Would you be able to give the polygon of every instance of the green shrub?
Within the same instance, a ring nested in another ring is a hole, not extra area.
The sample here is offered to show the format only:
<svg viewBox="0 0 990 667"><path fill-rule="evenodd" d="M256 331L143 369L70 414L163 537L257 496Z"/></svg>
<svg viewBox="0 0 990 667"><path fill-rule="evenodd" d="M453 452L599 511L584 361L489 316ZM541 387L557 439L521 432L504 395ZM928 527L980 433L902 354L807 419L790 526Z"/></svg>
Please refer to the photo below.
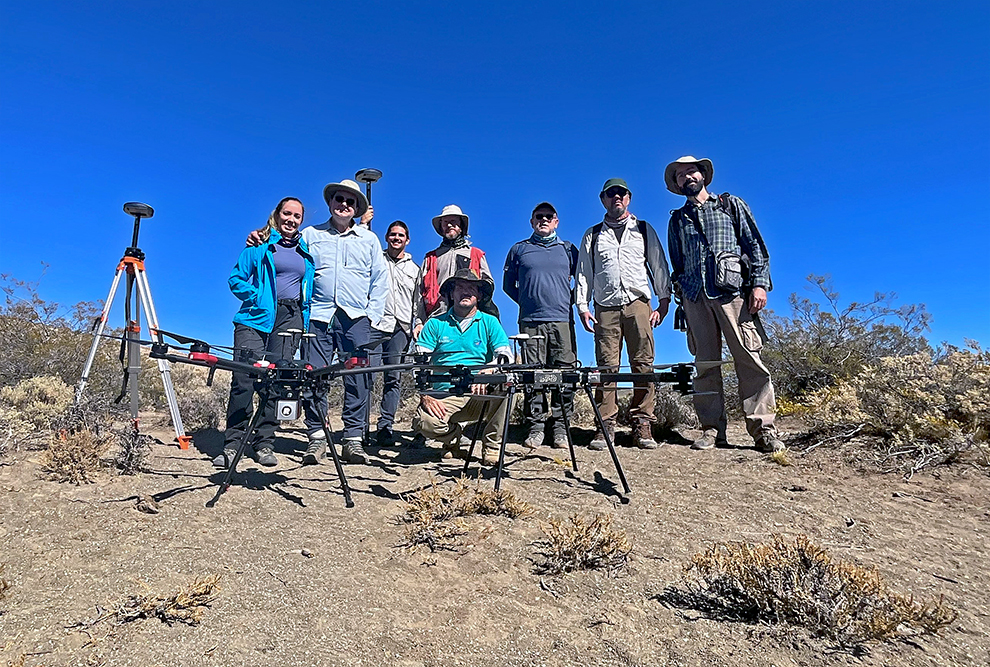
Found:
<svg viewBox="0 0 990 667"><path fill-rule="evenodd" d="M851 378L866 365L874 363L881 358L933 352L922 334L929 329L930 316L923 305L895 305L896 295L892 293L876 293L872 301L865 303L852 302L845 306L840 305L839 295L833 288L829 276L809 275L810 288L819 292L818 301L792 294L789 299L792 313L789 317L778 316L771 311L765 311L762 316L770 341L761 355L770 370L777 394L792 399L832 386L839 381Z"/></svg>

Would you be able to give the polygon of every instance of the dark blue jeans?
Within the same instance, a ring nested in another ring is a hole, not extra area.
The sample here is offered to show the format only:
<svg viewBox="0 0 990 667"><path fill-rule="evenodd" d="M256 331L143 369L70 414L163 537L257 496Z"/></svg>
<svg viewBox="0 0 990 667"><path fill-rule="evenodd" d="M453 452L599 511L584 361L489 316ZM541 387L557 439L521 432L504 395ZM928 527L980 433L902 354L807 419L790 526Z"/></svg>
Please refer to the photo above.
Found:
<svg viewBox="0 0 990 667"><path fill-rule="evenodd" d="M355 356L356 349L370 342L372 333L368 317L350 318L343 310L338 308L331 322L310 321L310 332L317 336L310 341L308 361L315 368L322 368L332 364L335 352L339 360L366 354L362 352ZM366 423L366 405L370 398L368 375L348 375L343 378L344 391L342 412L343 438L362 438ZM326 411L326 391L312 392L304 401L307 405L305 422L310 435L323 431L317 417L316 406L320 405Z"/></svg>

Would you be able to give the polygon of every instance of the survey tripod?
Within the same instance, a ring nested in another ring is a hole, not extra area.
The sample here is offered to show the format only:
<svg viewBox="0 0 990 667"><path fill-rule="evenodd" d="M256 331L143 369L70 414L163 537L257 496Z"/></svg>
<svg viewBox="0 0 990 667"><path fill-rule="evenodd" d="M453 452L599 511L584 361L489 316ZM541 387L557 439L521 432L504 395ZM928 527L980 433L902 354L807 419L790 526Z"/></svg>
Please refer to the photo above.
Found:
<svg viewBox="0 0 990 667"><path fill-rule="evenodd" d="M94 323L94 338L76 392L76 401L80 400L86 387L99 344L102 338L121 278L126 275L125 302L125 326L121 344L120 358L123 368L122 390L115 400L118 404L129 392L130 402L130 412L134 433L138 432L140 354L141 312L143 308L150 335L156 341L161 342L158 317L156 313L144 264L145 254L138 246L141 218L151 218L154 214L153 208L145 203L129 202L123 205L124 212L134 217L132 244L126 248L118 266L100 317ZM168 360L158 358L157 362L171 419L180 448L188 449L192 437L186 435L179 411Z"/></svg>
<svg viewBox="0 0 990 667"><path fill-rule="evenodd" d="M683 394L693 393L694 363L680 363L654 367L654 371L649 373L619 372L615 369L583 368L536 368L531 366L515 365L483 368L463 366L444 369L424 368L417 371L417 382L423 391L437 395L464 395L470 393L472 385L500 385L506 388L507 394L501 398L506 404L494 489L499 491L503 472L512 402L518 387L544 392L556 388L583 389L588 397L594 412L596 423L604 435L607 448L624 492L630 494L630 488L617 455L615 445L594 398L592 388L606 384L622 382L647 382L672 384L673 388ZM475 428L463 471L468 472L474 451L490 405L496 397L489 397L482 406L481 415ZM561 400L561 415L566 431L573 472L579 472L570 425L567 402ZM426 388L431 383L450 383L451 389L445 392L429 392ZM473 396L481 400L485 396Z"/></svg>

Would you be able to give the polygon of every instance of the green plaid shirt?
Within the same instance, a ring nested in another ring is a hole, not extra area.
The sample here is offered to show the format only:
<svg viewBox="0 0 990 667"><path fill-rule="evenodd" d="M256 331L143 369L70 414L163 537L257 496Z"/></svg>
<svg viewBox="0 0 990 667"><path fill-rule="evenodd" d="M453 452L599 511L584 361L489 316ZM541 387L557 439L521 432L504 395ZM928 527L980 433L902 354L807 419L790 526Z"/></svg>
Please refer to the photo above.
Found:
<svg viewBox="0 0 990 667"><path fill-rule="evenodd" d="M718 197L713 195L700 205L689 199L684 206L672 212L668 230L668 248L671 260L672 281L679 285L684 296L694 302L703 291L710 299L740 293L720 289L715 282L715 254L725 251L748 255L751 260L749 287L764 287L768 292L772 287L769 266L769 255L762 240L749 206L741 198L730 196L740 217L738 235L733 219L719 204ZM706 244L692 221L692 217L699 222L711 247Z"/></svg>

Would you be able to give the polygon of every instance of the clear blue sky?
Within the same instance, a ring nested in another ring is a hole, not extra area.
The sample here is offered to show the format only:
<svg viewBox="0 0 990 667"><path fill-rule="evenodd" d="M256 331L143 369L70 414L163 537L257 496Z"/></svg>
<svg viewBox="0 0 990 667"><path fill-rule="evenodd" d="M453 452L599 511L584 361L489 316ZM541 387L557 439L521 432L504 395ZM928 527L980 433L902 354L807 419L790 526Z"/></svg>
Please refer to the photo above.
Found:
<svg viewBox="0 0 990 667"><path fill-rule="evenodd" d="M385 174L375 189L376 232L398 217L412 226L411 251L418 259L439 241L428 222L446 203L459 203L470 216L474 242L485 250L497 274L510 244L529 235L528 216L536 202L550 199L560 212L560 234L574 241L603 215L597 192L608 177L624 177L633 191L631 210L665 232L669 211L682 203L662 186L663 166L683 153L712 158L716 168L712 190L736 193L750 202L771 252L774 284L769 307L785 313L788 293L804 290L808 273L831 273L844 300L868 300L875 291L896 291L902 303L926 303L933 316L932 340L990 342L990 272L990 2L537 3L300 2L5 2L0 12L0 207L8 217L0 271L30 281L41 277L41 295L60 302L103 299L132 229L122 202L145 201L157 209L140 236L162 328L229 343L237 302L227 290L227 278L248 230L260 226L282 195L300 196L311 224L327 219L321 187L369 166ZM685 341L667 319L657 334L659 362L688 359ZM508 331L515 332L515 310L506 296L498 295ZM579 336L581 358L593 359L591 338Z"/></svg>

